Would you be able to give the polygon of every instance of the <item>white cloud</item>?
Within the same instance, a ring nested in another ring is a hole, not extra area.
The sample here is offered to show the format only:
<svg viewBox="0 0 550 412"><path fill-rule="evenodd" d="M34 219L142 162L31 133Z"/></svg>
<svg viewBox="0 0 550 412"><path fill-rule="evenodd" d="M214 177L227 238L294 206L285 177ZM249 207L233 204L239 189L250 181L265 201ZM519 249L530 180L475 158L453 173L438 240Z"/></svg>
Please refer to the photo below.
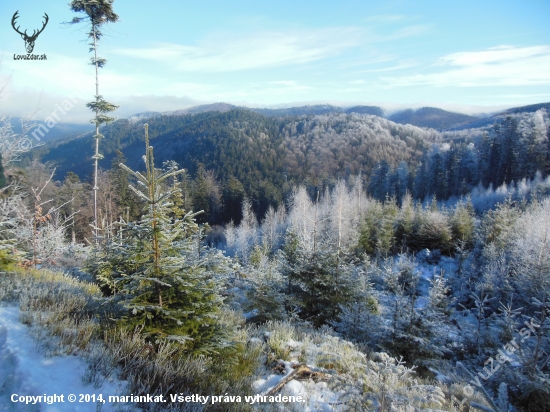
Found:
<svg viewBox="0 0 550 412"><path fill-rule="evenodd" d="M199 46L192 46L170 43L159 43L147 48L117 49L112 53L135 58L150 60L160 63L167 67L186 72L221 72L247 70L301 64L331 57L360 44L361 30L356 28L335 28L322 30L271 32L255 33L245 37L235 38L219 35L206 39Z"/></svg>
<svg viewBox="0 0 550 412"><path fill-rule="evenodd" d="M521 59L528 59L539 56L550 55L550 46L538 46L519 48L504 45L477 52L462 52L450 54L441 58L439 64L443 65L460 66L474 66L482 64L498 64L513 61L517 61Z"/></svg>
<svg viewBox="0 0 550 412"><path fill-rule="evenodd" d="M3 75L9 74L11 78L10 80L18 89L27 88L37 90L50 90L55 89L56 93L68 95L81 88L89 88L91 94L93 94L94 75L93 70L88 64L86 60L79 59L56 54L52 54L48 53L48 61L43 61L29 62L17 60L4 59L2 70Z"/></svg>
<svg viewBox="0 0 550 412"><path fill-rule="evenodd" d="M454 53L440 58L434 67L443 71L424 74L418 74L396 77L380 77L381 86L390 87L417 86L445 86L468 87L501 86L517 86L550 85L550 46L537 46L520 48L509 46L500 46L483 51Z"/></svg>

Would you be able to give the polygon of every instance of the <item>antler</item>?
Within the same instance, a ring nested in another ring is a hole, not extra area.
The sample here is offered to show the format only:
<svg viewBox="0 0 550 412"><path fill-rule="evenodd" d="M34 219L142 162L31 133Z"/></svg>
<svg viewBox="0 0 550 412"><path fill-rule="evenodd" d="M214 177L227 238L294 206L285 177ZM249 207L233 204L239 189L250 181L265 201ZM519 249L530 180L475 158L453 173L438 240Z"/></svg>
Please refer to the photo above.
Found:
<svg viewBox="0 0 550 412"><path fill-rule="evenodd" d="M43 26L37 33L36 30L33 31L33 35L29 37L33 39L34 39L43 31L47 24L49 20L47 13L44 13L45 21L43 24Z"/></svg>
<svg viewBox="0 0 550 412"><path fill-rule="evenodd" d="M19 31L19 26L16 28L15 26L16 20L19 16L18 15L18 11L16 11L13 16L12 19L12 26L16 32L22 36L27 36L26 31L26 29L24 33L23 33Z"/></svg>

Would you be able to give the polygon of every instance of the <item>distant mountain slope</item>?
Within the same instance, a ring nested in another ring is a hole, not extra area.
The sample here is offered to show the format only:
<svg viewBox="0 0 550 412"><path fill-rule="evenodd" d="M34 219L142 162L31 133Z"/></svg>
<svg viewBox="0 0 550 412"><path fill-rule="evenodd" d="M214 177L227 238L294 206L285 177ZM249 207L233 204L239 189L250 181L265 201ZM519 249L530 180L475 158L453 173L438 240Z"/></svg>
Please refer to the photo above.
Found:
<svg viewBox="0 0 550 412"><path fill-rule="evenodd" d="M173 111L163 112L162 115L179 115L196 114L208 112L218 112L223 113L236 108L236 106L229 104L219 102L221 103L216 103L203 105L195 106L189 108Z"/></svg>
<svg viewBox="0 0 550 412"><path fill-rule="evenodd" d="M475 121L480 119L475 117L459 113L449 112L441 109L430 107L424 107L416 110L410 109L395 113L388 118L397 123L414 125L420 127L427 127L442 130L455 127Z"/></svg>
<svg viewBox="0 0 550 412"><path fill-rule="evenodd" d="M56 123L51 129L46 126L40 121L31 121L25 126L27 127L33 123L38 126L42 125L35 134L36 137L40 139L38 143L46 143L60 138L66 136L77 135L88 132L93 130L94 126L89 123L82 124L64 123ZM10 118L13 133L17 134L21 133L22 127L21 118ZM34 140L36 138L31 134L38 128L32 128L28 137Z"/></svg>
<svg viewBox="0 0 550 412"><path fill-rule="evenodd" d="M508 114L526 112L535 112L540 109L545 109L550 112L550 102L546 102L548 103L543 103L524 106L512 108L506 110L501 113L504 114Z"/></svg>
<svg viewBox="0 0 550 412"><path fill-rule="evenodd" d="M128 121L133 122L158 116L159 116L163 113L152 111L145 111L147 112L143 112L135 114L127 118Z"/></svg>
<svg viewBox="0 0 550 412"><path fill-rule="evenodd" d="M148 122L151 144L154 148L157 168L166 160L175 160L194 177L201 164L207 170L212 170L216 178L222 183L232 176L240 180L251 199L282 199L282 194L294 184L307 183L315 186L329 184L336 178L362 173L367 177L377 163L385 159L395 167L401 160L415 165L426 149L441 138L437 132L424 130L410 125L401 125L373 115L336 113L306 116L276 117L266 116L251 110L235 109L224 112L213 111L190 115L169 116L163 115L135 121L119 120L103 128L100 150L104 157L99 166L108 170L118 148L128 159L127 165L136 171L143 168L142 160L144 140L143 123ZM56 179L61 179L71 170L84 179L90 176L94 150L92 132L81 138L49 144L41 149L42 161L55 163L57 170Z"/></svg>
<svg viewBox="0 0 550 412"><path fill-rule="evenodd" d="M333 113L338 113L343 111L340 107L329 105L307 105L307 106L278 109L256 108L249 109L256 112L268 116L275 116L279 117L286 116L319 115Z"/></svg>
<svg viewBox="0 0 550 412"><path fill-rule="evenodd" d="M335 178L358 174L369 175L376 164L384 160L396 167L402 160L414 165L418 162L424 151L440 138L439 132L426 130L414 126L397 124L389 120L371 115L335 113L328 115L311 116L291 119L280 126L284 135L285 153L285 170L294 184L305 182L316 185L334 182Z"/></svg>
<svg viewBox="0 0 550 412"><path fill-rule="evenodd" d="M223 182L232 176L240 180L247 192L271 191L275 198L294 184L305 183L315 186L333 182L335 178L361 173L367 177L376 165L385 160L394 168L402 161L414 166L434 143L451 142L479 142L483 130L471 129L441 133L433 129L428 130L409 124L401 124L374 115L337 112L325 114L293 116L268 116L253 110L239 108L226 111L206 111L196 114L174 115L156 115L148 119L119 120L103 128L100 152L105 156L100 162L100 168L109 169L116 150L121 150L128 159L128 167L141 170L144 138L143 123L148 122L151 142L155 149L155 160L159 168L165 160L175 160L193 176L202 164L206 170L212 170L216 178ZM93 149L93 132L71 140L57 140L37 149L34 153L41 156L43 162L53 162L57 168L57 179L61 179L69 171L75 172L82 178L87 178L91 172ZM440 126L445 119L463 120L472 117L435 109L426 108L417 111L417 117L438 121ZM502 120L506 115L501 114L484 120L488 125ZM334 106L306 106L310 110L333 110ZM521 113L513 115L523 117ZM227 107L217 106L223 110Z"/></svg>
<svg viewBox="0 0 550 412"><path fill-rule="evenodd" d="M457 130L461 130L479 128L485 128L490 127L496 123L500 123L509 115L525 114L529 113L533 113L541 109L544 109L550 112L550 102L544 103L530 105L511 108L505 110L497 113L491 116L486 117L478 119L472 122L450 128L448 129L453 131Z"/></svg>
<svg viewBox="0 0 550 412"><path fill-rule="evenodd" d="M345 113L351 113L366 114L373 115L381 117L385 117L385 114L383 109L377 106L364 106L360 105L362 106L356 106L345 109Z"/></svg>
<svg viewBox="0 0 550 412"><path fill-rule="evenodd" d="M175 116L157 115L153 117L147 117L130 121L126 119L120 119L109 125L101 127L101 133L105 136L100 143L100 152L105 158L99 161L100 167L108 169L111 165L111 161L115 156L115 152L118 148L124 152L132 152L129 148L138 143L144 141L143 125L147 122L149 126L149 132L152 142L159 136L185 127L195 120L193 116ZM92 162L93 150L93 132L73 138L62 139L50 142L47 146L38 149L43 162L53 162L57 167L57 174L62 177L70 170L83 178L90 173L89 166ZM204 113L203 116L211 116L217 113ZM142 152L138 158L141 159Z"/></svg>

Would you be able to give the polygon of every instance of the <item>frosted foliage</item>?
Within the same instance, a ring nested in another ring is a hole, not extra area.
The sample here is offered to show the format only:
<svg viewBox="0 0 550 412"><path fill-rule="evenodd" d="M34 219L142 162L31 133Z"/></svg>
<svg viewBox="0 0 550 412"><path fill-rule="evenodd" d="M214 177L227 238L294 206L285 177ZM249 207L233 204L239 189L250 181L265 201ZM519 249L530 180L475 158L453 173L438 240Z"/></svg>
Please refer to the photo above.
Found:
<svg viewBox="0 0 550 412"><path fill-rule="evenodd" d="M450 289L447 285L445 279L442 274L438 276L434 276L432 280L431 278L429 281L431 285L429 289L429 302L430 308L436 311L447 308L448 300L447 295Z"/></svg>
<svg viewBox="0 0 550 412"><path fill-rule="evenodd" d="M365 213L369 203L366 196L365 192L363 188L363 184L362 175L350 176L351 186L351 199L350 199L354 221L360 222Z"/></svg>
<svg viewBox="0 0 550 412"><path fill-rule="evenodd" d="M306 191L305 187L301 186L293 191L291 201L291 207L289 215L289 225L291 229L297 236L300 243L310 252L313 250L313 243L315 223L310 217L314 212L314 205Z"/></svg>
<svg viewBox="0 0 550 412"><path fill-rule="evenodd" d="M369 308L364 302L358 301L360 302L354 302L346 306L341 306L341 312L339 316L339 320L334 322L333 325L337 331L344 334L348 338L364 342L372 342L379 338L379 318L378 314L373 312L373 309Z"/></svg>
<svg viewBox="0 0 550 412"><path fill-rule="evenodd" d="M382 352L373 354L373 360L367 361L367 366L358 373L355 382L346 382L341 386L335 386L339 389L341 388L345 391L341 398L347 404L356 408L352 410L402 411L419 411L440 409L446 405L445 393L439 386L420 383L416 376L415 367L408 368L402 360L393 358Z"/></svg>
<svg viewBox="0 0 550 412"><path fill-rule="evenodd" d="M360 224L369 205L368 201L361 187L360 176L352 179L353 187L349 188L343 180L339 180L331 194L327 189L317 201L312 201L305 188L301 186L293 192L291 200L288 221L289 228L297 237L301 245L306 253L313 253L313 249L317 247L328 246L344 253L350 252L357 244L360 234Z"/></svg>
<svg viewBox="0 0 550 412"><path fill-rule="evenodd" d="M243 203L242 210L243 217L239 226L235 230L235 253L240 259L243 264L248 264L250 250L257 244L257 221L253 211L250 201L246 199Z"/></svg>
<svg viewBox="0 0 550 412"><path fill-rule="evenodd" d="M503 203L509 198L520 201L531 196L536 193L550 193L550 175L543 179L538 171L532 179L523 179L516 183L512 182L508 185L504 184L494 190L491 184L486 190L480 185L473 189L471 195L473 204L477 212L484 212L494 207L499 203Z"/></svg>
<svg viewBox="0 0 550 412"><path fill-rule="evenodd" d="M505 252L496 247L495 243L491 243L486 246L484 253L487 263L483 268L482 273L483 273L482 282L487 287L489 292L494 296L499 296L505 292L509 286L508 284L509 278L509 268Z"/></svg>
<svg viewBox="0 0 550 412"><path fill-rule="evenodd" d="M71 245L65 241L66 237L66 232L69 221L63 218L59 211L55 211L50 214L51 218L44 224L38 226L35 235L35 256L38 261L45 263L51 263L55 264L58 259L69 253ZM33 238L33 223L31 218L26 218L15 233L17 239L21 244L25 244L32 252Z"/></svg>
<svg viewBox="0 0 550 412"><path fill-rule="evenodd" d="M539 203L534 203L517 221L512 231L513 237L510 246L513 269L515 273L515 281L519 289L525 296L534 297L542 301L548 300L550 296L550 256L550 197Z"/></svg>
<svg viewBox="0 0 550 412"><path fill-rule="evenodd" d="M13 132L11 120L6 117L0 117L0 152L2 155L2 161L4 165L8 165L13 162L21 161L21 154L28 152L33 148L39 146L33 139L29 139L27 133L35 126L26 120L21 120L21 126L22 132L17 134Z"/></svg>
<svg viewBox="0 0 550 412"><path fill-rule="evenodd" d="M236 230L233 221L230 221L226 226L224 233L225 234L226 248L227 252L231 255L233 256L236 243Z"/></svg>
<svg viewBox="0 0 550 412"><path fill-rule="evenodd" d="M337 184L332 194L332 204L330 216L330 221L334 238L334 242L337 246L338 250L348 251L356 245L359 238L359 233L358 229L359 225L358 219L354 217L350 193L349 193L344 181L340 180Z"/></svg>
<svg viewBox="0 0 550 412"><path fill-rule="evenodd" d="M269 207L263 220L261 229L262 235L262 242L271 253L275 253L281 245L283 240L283 235L286 227L285 220L286 216L284 206L282 205L277 209L275 209L271 206Z"/></svg>
<svg viewBox="0 0 550 412"><path fill-rule="evenodd" d="M434 130L426 130L414 126L397 124L389 120L375 116L355 114L336 114L309 116L302 116L284 126L283 130L285 150L285 166L291 169L300 168L305 174L319 176L324 174L330 176L341 176L347 170L353 174L358 174L363 170L368 169L367 164L374 164L384 159L394 162L414 160L418 152L425 148L425 142L435 143L440 139L440 134Z"/></svg>
<svg viewBox="0 0 550 412"><path fill-rule="evenodd" d="M537 143L543 142L547 139L546 134L546 127L544 116L545 111L542 109L534 113L532 120L532 124L531 126Z"/></svg>
<svg viewBox="0 0 550 412"><path fill-rule="evenodd" d="M408 369L402 360L398 360L389 356L384 353L379 353L377 358L378 362L369 362L369 379L377 390L376 398L380 406L380 410L385 410L389 407L396 408L411 405L420 408L424 408L428 406L442 406L445 402L445 395L439 387L432 385L421 385L415 378L415 374L414 367Z"/></svg>
<svg viewBox="0 0 550 412"><path fill-rule="evenodd" d="M0 246L10 242L6 242L19 232L18 225L22 220L26 210L23 201L23 197L19 193L14 195L0 199Z"/></svg>

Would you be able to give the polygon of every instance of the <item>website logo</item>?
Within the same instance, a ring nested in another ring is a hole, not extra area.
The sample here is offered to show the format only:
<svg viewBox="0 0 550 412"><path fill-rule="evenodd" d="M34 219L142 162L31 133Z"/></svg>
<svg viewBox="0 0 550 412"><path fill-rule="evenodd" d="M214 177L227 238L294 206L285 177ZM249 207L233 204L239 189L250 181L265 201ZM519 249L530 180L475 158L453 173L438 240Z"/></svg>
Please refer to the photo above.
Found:
<svg viewBox="0 0 550 412"><path fill-rule="evenodd" d="M11 21L13 29L21 36L25 43L25 47L27 52L27 56L18 56L14 55L14 59L30 59L34 60L38 59L43 60L46 56L44 55L33 58L30 56L36 56L31 54L34 49L36 39L46 26L49 20L48 14L44 13L44 18L45 20L41 29L37 30L33 30L32 35L28 35L26 30L23 32L20 31L20 26L16 26L16 21L19 16L17 10L13 16Z"/></svg>

